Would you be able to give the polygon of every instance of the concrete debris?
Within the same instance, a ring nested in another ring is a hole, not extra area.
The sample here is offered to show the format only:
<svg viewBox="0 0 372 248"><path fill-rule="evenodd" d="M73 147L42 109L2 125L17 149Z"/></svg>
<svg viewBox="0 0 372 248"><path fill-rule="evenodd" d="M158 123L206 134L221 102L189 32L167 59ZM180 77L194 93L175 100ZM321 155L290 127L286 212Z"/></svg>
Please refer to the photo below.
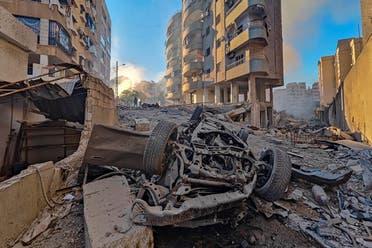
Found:
<svg viewBox="0 0 372 248"><path fill-rule="evenodd" d="M134 120L135 124L135 130L138 131L147 132L145 131L150 131L150 121L149 123L148 119L143 118L141 119L136 119Z"/></svg>
<svg viewBox="0 0 372 248"><path fill-rule="evenodd" d="M315 185L312 187L312 191L315 201L322 206L326 206L328 204L329 198L327 194L326 193L323 188L317 185Z"/></svg>
<svg viewBox="0 0 372 248"><path fill-rule="evenodd" d="M86 246L94 248L113 247L153 247L153 237L152 230L147 227L135 225L130 219L130 211L133 200L127 180L122 176L114 176L112 177L89 183L83 186L84 202L84 212L86 240Z"/></svg>

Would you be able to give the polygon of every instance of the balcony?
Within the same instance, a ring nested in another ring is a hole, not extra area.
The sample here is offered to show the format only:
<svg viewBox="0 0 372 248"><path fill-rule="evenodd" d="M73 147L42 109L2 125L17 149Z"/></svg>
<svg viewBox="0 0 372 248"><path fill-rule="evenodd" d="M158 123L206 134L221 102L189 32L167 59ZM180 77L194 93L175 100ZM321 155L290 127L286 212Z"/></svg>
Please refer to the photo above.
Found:
<svg viewBox="0 0 372 248"><path fill-rule="evenodd" d="M167 68L174 67L179 67L180 69L181 65L181 62L180 57L173 57L169 59L168 58L167 64Z"/></svg>
<svg viewBox="0 0 372 248"><path fill-rule="evenodd" d="M198 31L202 32L203 23L199 21L193 23L192 24L184 29L183 33L183 37L188 38L186 37L196 31Z"/></svg>
<svg viewBox="0 0 372 248"><path fill-rule="evenodd" d="M167 90L168 88L172 88L174 84L174 82L173 78L168 78L168 80L166 82L166 86Z"/></svg>
<svg viewBox="0 0 372 248"><path fill-rule="evenodd" d="M237 3L227 11L226 16L226 27L227 27L233 24L238 17L239 17L248 10L250 15L251 14L254 16L259 16L263 17L265 13L266 3L265 5L265 0L240 0L242 1L237 1Z"/></svg>
<svg viewBox="0 0 372 248"><path fill-rule="evenodd" d="M263 24L259 25L254 25L250 26L246 29L244 31L236 32L233 37L230 41L229 44L228 49L226 49L226 53L228 53L245 45L249 43L251 43L258 44L263 46L267 46L268 42L267 37L267 31Z"/></svg>
<svg viewBox="0 0 372 248"><path fill-rule="evenodd" d="M187 18L196 11L197 11L199 12L203 10L203 4L204 0L197 0L191 4L183 13L183 23L185 23Z"/></svg>
<svg viewBox="0 0 372 248"><path fill-rule="evenodd" d="M192 73L197 73L201 71L203 68L203 62L187 62L189 63L185 63L183 69L183 75L186 77L190 77L194 74Z"/></svg>
<svg viewBox="0 0 372 248"><path fill-rule="evenodd" d="M189 92L190 91L201 89L208 87L212 84L211 82L197 81L186 81L188 82L184 82L182 86L182 92L185 93Z"/></svg>
<svg viewBox="0 0 372 248"><path fill-rule="evenodd" d="M266 58L251 58L248 60L245 58L242 59L234 62L228 65L226 69L226 80L231 80L246 77L250 74L255 73L264 74L262 75L267 75L268 69L268 62Z"/></svg>
<svg viewBox="0 0 372 248"><path fill-rule="evenodd" d="M184 56L188 54L194 50L198 49L202 49L203 48L203 44L202 40L198 41L200 40L192 40L188 45L184 46L183 53Z"/></svg>

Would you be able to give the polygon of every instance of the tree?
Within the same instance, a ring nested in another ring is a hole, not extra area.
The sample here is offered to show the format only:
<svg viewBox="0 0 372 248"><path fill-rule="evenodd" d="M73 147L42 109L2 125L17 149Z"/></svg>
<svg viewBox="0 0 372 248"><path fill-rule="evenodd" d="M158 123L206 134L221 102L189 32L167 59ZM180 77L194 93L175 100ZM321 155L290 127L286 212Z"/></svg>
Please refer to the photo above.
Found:
<svg viewBox="0 0 372 248"><path fill-rule="evenodd" d="M139 99L139 93L136 91L128 90L124 90L120 95L120 99L124 104L125 105L130 106L134 106L134 104L135 98Z"/></svg>

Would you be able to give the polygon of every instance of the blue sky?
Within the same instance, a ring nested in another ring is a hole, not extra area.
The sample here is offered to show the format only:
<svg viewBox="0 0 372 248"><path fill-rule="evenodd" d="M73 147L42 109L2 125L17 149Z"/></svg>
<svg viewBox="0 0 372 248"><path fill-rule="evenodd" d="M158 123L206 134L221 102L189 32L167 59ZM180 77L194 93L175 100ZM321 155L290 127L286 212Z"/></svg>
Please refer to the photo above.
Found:
<svg viewBox="0 0 372 248"><path fill-rule="evenodd" d="M304 81L309 84L317 80L317 62L321 56L334 54L338 39L358 36L358 26L361 22L359 0L282 0L283 10L283 31L285 58L285 82ZM112 24L112 60L127 64L125 73L135 75L135 79L158 80L166 69L164 50L165 34L168 21L172 15L181 9L181 0L106 0L110 12Z"/></svg>

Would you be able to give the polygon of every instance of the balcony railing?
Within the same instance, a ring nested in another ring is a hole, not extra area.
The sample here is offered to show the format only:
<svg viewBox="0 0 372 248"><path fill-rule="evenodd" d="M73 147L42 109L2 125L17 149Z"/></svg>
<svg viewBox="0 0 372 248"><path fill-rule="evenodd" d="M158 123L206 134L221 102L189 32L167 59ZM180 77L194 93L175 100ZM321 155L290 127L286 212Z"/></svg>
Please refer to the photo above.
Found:
<svg viewBox="0 0 372 248"><path fill-rule="evenodd" d="M245 63L246 62L246 58L244 57L241 59L237 60L232 63L230 63L230 64L226 66L226 70L229 70L237 66Z"/></svg>

